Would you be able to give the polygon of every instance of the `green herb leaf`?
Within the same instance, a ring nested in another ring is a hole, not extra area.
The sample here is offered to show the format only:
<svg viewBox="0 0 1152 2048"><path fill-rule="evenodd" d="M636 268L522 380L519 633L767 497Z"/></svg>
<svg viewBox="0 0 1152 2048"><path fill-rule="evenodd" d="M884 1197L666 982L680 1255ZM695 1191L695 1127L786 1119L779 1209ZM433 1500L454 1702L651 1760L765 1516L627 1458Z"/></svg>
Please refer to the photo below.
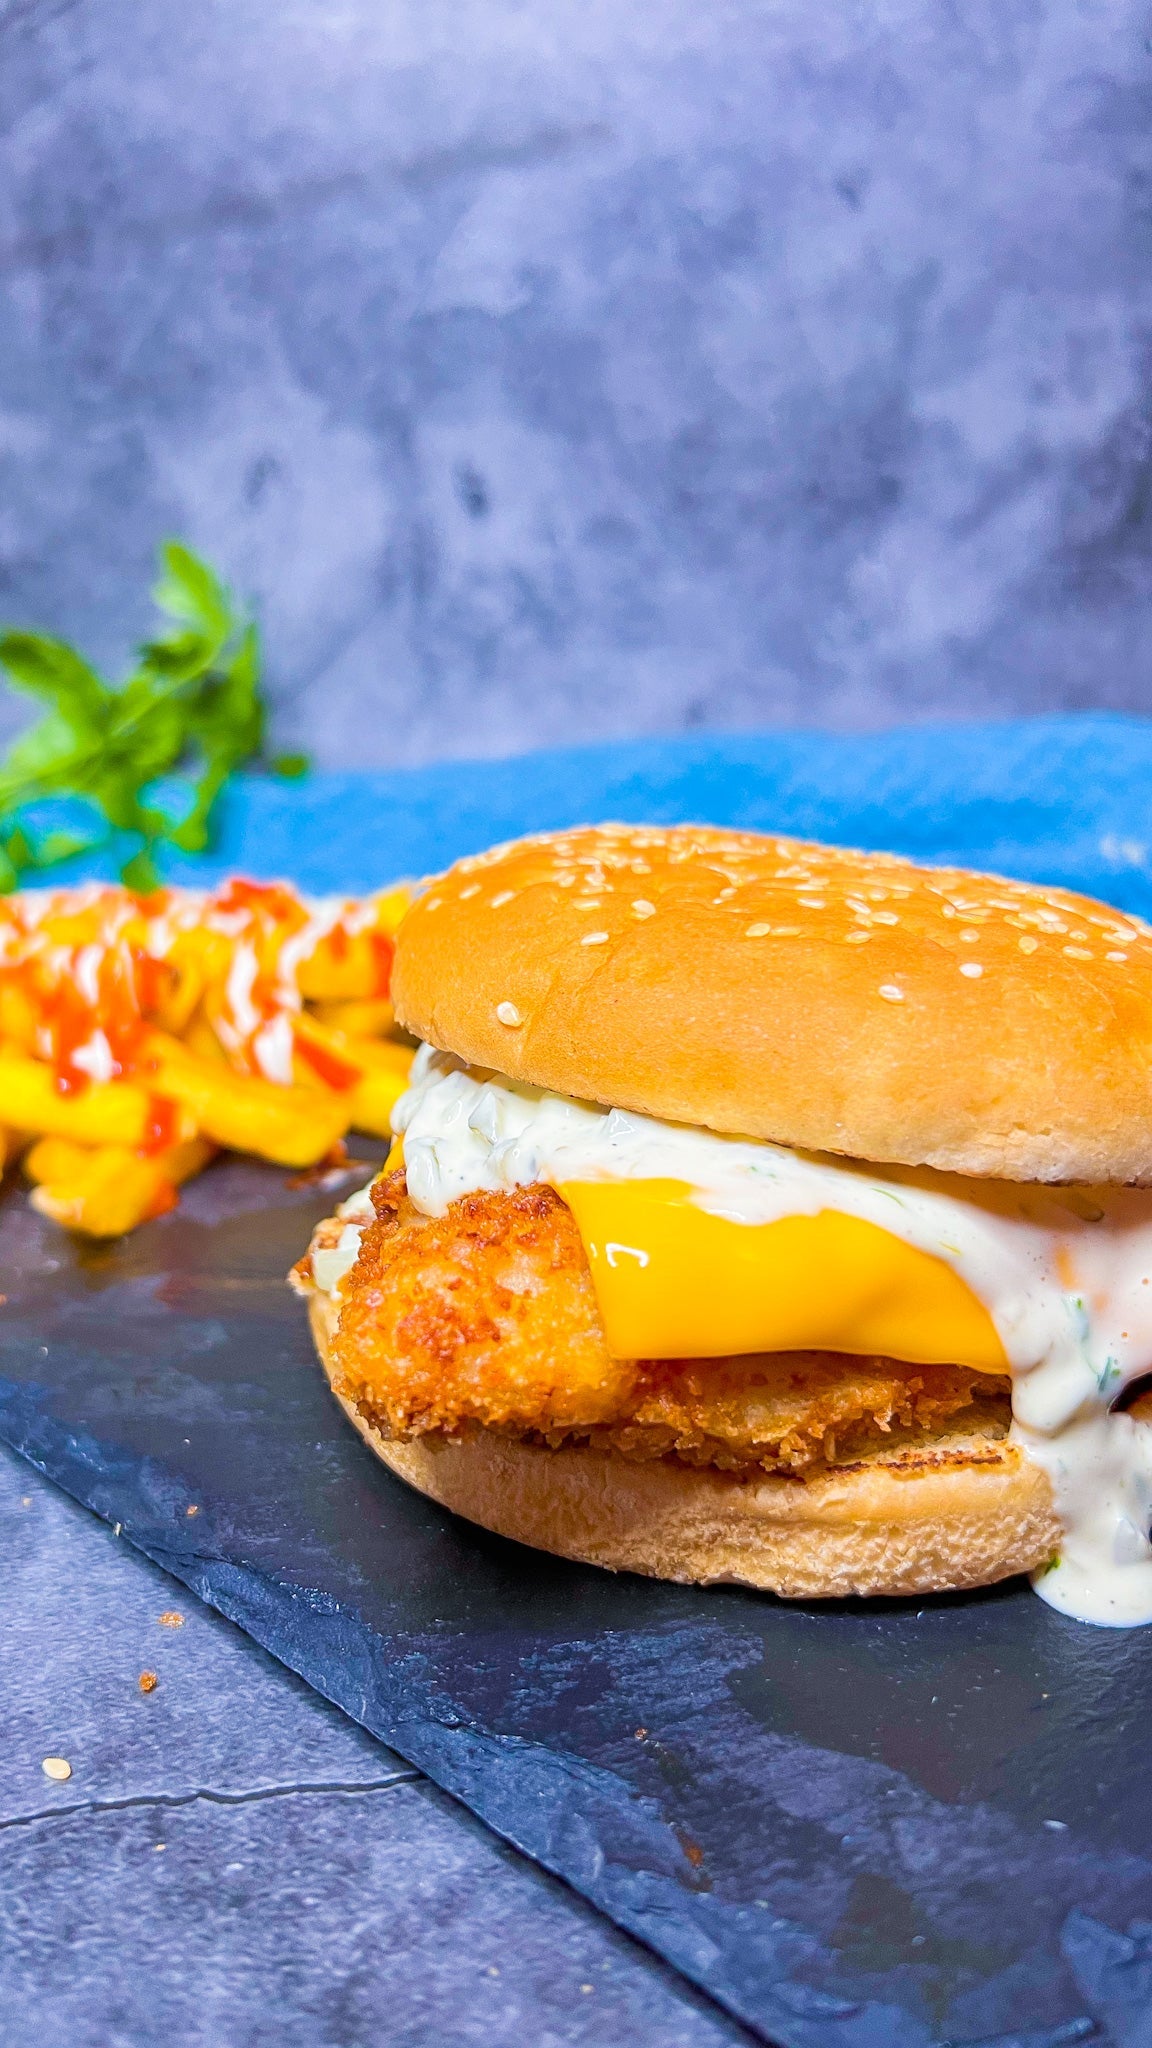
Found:
<svg viewBox="0 0 1152 2048"><path fill-rule="evenodd" d="M162 544L160 550L162 574L153 590L154 601L159 609L175 619L184 621L204 638L222 647L235 626L229 595L212 570L179 541L171 540Z"/></svg>
<svg viewBox="0 0 1152 2048"><path fill-rule="evenodd" d="M0 662L13 684L50 704L76 731L87 734L100 728L109 700L109 693L99 678L77 652L65 643L23 631L9 630L0 635Z"/></svg>
<svg viewBox="0 0 1152 2048"><path fill-rule="evenodd" d="M246 763L261 761L277 774L302 774L308 765L304 755L266 757L260 642L256 625L239 614L229 593L214 571L181 542L170 539L160 549L161 573L152 596L170 624L141 646L135 668L119 686L108 685L67 643L25 631L0 631L0 665L13 686L39 698L45 715L13 743L0 765L0 892L19 886L30 871L42 871L80 851L99 851L117 834L130 840L122 874L127 885L144 891L158 884L157 851L164 843L194 854L211 846L216 805L230 777ZM38 830L27 814L30 806L58 799L82 800L93 816L90 833L78 828ZM176 797L172 815L149 794L161 782Z"/></svg>

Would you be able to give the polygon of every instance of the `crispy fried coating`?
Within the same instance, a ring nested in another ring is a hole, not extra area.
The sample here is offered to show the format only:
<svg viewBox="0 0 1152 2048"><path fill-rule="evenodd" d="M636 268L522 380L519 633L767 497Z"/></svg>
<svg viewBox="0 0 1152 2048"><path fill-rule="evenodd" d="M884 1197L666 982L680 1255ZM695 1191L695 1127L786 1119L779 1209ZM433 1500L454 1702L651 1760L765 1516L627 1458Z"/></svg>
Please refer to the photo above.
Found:
<svg viewBox="0 0 1152 2048"><path fill-rule="evenodd" d="M1010 1382L960 1367L909 1365L885 1359L822 1353L793 1353L706 1360L620 1361L608 1354L583 1246L571 1212L547 1186L465 1196L441 1218L426 1217L407 1199L402 1171L375 1185L376 1220L363 1233L359 1260L345 1280L334 1354L342 1390L386 1436L461 1435L480 1427L555 1445L583 1440L636 1459L665 1457L737 1471L758 1469L799 1476L907 1447L929 1454L1004 1436L1010 1423Z"/></svg>
<svg viewBox="0 0 1152 2048"><path fill-rule="evenodd" d="M569 1209L548 1187L536 1186L498 1195L472 1194L455 1203L443 1218L426 1217L409 1202L401 1172L374 1186L372 1197L378 1220L364 1231L358 1263L344 1281L334 1360L350 1391L367 1394L385 1410L393 1433L408 1436L475 1423L519 1433L543 1427L566 1429L611 1422L627 1411L637 1368L609 1357L584 1249Z"/></svg>
<svg viewBox="0 0 1152 2048"><path fill-rule="evenodd" d="M736 1471L752 1467L797 1477L833 1467L844 1468L881 1455L907 1468L934 1461L941 1454L971 1462L981 1443L1004 1437L1010 1424L1010 1382L951 1366L912 1366L885 1359L822 1353L790 1353L701 1361L669 1361L645 1366L631 1415L607 1429L597 1426L586 1433L588 1442L637 1460L672 1455L682 1462ZM545 1442L561 1441L552 1431L543 1433Z"/></svg>

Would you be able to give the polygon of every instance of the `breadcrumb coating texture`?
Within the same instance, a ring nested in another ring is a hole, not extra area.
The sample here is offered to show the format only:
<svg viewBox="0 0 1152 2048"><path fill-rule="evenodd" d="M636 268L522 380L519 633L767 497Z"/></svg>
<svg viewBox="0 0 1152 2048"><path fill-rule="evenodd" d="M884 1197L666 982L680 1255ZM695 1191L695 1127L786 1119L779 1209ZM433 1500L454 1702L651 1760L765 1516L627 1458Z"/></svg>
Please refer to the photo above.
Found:
<svg viewBox="0 0 1152 2048"><path fill-rule="evenodd" d="M1010 1422L1010 1382L956 1366L914 1366L886 1359L822 1353L790 1353L707 1360L621 1361L609 1355L582 1242L566 1203L547 1186L465 1196L439 1218L424 1216L408 1199L401 1171L377 1183L372 1195L377 1220L364 1230L358 1262L345 1279L333 1352L341 1390L383 1434L402 1439L437 1433L455 1437L482 1428L550 1444L582 1440L636 1459L672 1456L688 1463L804 1476L879 1455L904 1463L979 1458L981 1445L1004 1438Z"/></svg>

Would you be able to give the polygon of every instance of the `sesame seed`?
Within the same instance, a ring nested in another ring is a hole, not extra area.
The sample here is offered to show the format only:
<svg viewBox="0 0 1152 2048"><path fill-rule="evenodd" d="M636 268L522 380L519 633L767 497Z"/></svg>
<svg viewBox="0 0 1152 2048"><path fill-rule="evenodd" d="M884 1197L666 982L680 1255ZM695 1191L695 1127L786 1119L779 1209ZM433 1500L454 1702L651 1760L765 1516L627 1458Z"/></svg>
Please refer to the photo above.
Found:
<svg viewBox="0 0 1152 2048"><path fill-rule="evenodd" d="M584 934L580 941L581 946L601 945L608 942L610 935L605 930Z"/></svg>
<svg viewBox="0 0 1152 2048"><path fill-rule="evenodd" d="M905 998L903 990L894 984L884 984L879 987L878 993L886 1001L895 1003L903 1002Z"/></svg>
<svg viewBox="0 0 1152 2048"><path fill-rule="evenodd" d="M48 1756L43 1759L41 1769L48 1778L58 1782L63 1782L71 1778L72 1768L69 1762L64 1758L55 1756Z"/></svg>
<svg viewBox="0 0 1152 2048"><path fill-rule="evenodd" d="M754 923L747 927L744 934L745 938L760 938L770 934L772 928L769 923Z"/></svg>
<svg viewBox="0 0 1152 2048"><path fill-rule="evenodd" d="M977 930L973 929L964 929L957 935L961 943L976 943L979 938L979 934Z"/></svg>
<svg viewBox="0 0 1152 2048"><path fill-rule="evenodd" d="M806 909L819 910L826 907L826 899L822 898L799 896L797 900L801 907ZM890 920L895 923L895 917Z"/></svg>
<svg viewBox="0 0 1152 2048"><path fill-rule="evenodd" d="M1091 950L1080 946L1066 945L1062 950L1065 956L1072 959L1090 961L1093 956Z"/></svg>
<svg viewBox="0 0 1152 2048"><path fill-rule="evenodd" d="M514 899L515 891L504 891L499 893L491 899L491 909L497 909L502 907L507 903Z"/></svg>
<svg viewBox="0 0 1152 2048"><path fill-rule="evenodd" d="M1110 951L1106 954L1106 958L1109 962L1120 963L1126 962L1128 957L1127 953L1123 951Z"/></svg>
<svg viewBox="0 0 1152 2048"><path fill-rule="evenodd" d="M1039 942L1035 937L1029 936L1019 938L1018 945L1020 952L1030 955L1038 949Z"/></svg>
<svg viewBox="0 0 1152 2048"><path fill-rule="evenodd" d="M872 934L868 931L855 930L845 935L845 943L859 945L869 942Z"/></svg>
<svg viewBox="0 0 1152 2048"><path fill-rule="evenodd" d="M874 923L887 926L896 926L899 922L898 915L892 912L876 911L871 914Z"/></svg>
<svg viewBox="0 0 1152 2048"><path fill-rule="evenodd" d="M714 907L727 901L736 893L735 887L727 887L721 891L717 897L712 901Z"/></svg>
<svg viewBox="0 0 1152 2048"><path fill-rule="evenodd" d="M424 909L429 912L433 911L441 907L443 898L435 897L429 897L424 900Z"/></svg>
<svg viewBox="0 0 1152 2048"><path fill-rule="evenodd" d="M500 1002L496 1007L495 1013L498 1021L505 1026L512 1029L519 1028L523 1020L518 1008L511 1002L506 1000Z"/></svg>
<svg viewBox="0 0 1152 2048"><path fill-rule="evenodd" d="M965 961L960 964L960 973L969 978L980 978L984 972L983 967L980 963L973 961Z"/></svg>
<svg viewBox="0 0 1152 2048"><path fill-rule="evenodd" d="M472 883L461 891L459 897L459 901L467 901L479 893L481 884L477 883Z"/></svg>
<svg viewBox="0 0 1152 2048"><path fill-rule="evenodd" d="M636 899L631 906L633 915L639 919L646 919L655 914L655 906L650 902L644 899Z"/></svg>

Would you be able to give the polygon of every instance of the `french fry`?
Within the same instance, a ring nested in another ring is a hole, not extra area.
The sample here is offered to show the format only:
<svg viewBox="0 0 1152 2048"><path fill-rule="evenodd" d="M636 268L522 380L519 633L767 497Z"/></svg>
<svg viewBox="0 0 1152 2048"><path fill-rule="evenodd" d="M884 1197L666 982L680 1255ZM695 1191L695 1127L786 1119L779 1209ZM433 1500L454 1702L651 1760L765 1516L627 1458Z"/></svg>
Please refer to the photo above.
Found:
<svg viewBox="0 0 1152 2048"><path fill-rule="evenodd" d="M367 1058L361 1079L351 1091L349 1109L351 1127L366 1134L388 1139L392 1137L391 1114L397 1101L407 1088L413 1055L408 1047L381 1044L370 1040L349 1040L350 1049L358 1046Z"/></svg>
<svg viewBox="0 0 1152 2048"><path fill-rule="evenodd" d="M118 1081L96 1084L75 1094L62 1094L57 1088L52 1070L46 1063L17 1054L0 1051L0 1117L4 1124L37 1134L68 1138L80 1144L138 1147L145 1143L152 1124L153 1108L149 1092L135 1083ZM194 1119L182 1117L176 1134L183 1138L195 1132Z"/></svg>
<svg viewBox="0 0 1152 2048"><path fill-rule="evenodd" d="M293 1066L298 1082L318 1077L343 1092L350 1127L369 1135L391 1137L391 1110L407 1086L412 1057L411 1049L393 1042L360 1037L322 1025L312 1014L295 1019L296 1060Z"/></svg>
<svg viewBox="0 0 1152 2048"><path fill-rule="evenodd" d="M176 1205L178 1185L205 1166L215 1148L204 1139L193 1139L152 1154L117 1145L85 1147L63 1138L43 1138L24 1156L24 1171L34 1184L30 1199L38 1212L71 1229L99 1239L119 1236Z"/></svg>
<svg viewBox="0 0 1152 2048"><path fill-rule="evenodd" d="M412 1048L399 1042L362 1035L323 1023L314 1013L304 1012L292 1020L297 1060L303 1060L305 1074L310 1073L336 1088L352 1086L357 1073L370 1072L388 1073L406 1077L413 1057Z"/></svg>
<svg viewBox="0 0 1152 2048"><path fill-rule="evenodd" d="M201 1008L193 1015L182 1035L182 1043L198 1057L217 1065L229 1065L228 1056L208 1017Z"/></svg>
<svg viewBox="0 0 1152 2048"><path fill-rule="evenodd" d="M95 884L0 898L0 1169L21 1156L41 1213L92 1236L114 1236L172 1205L178 1185L222 1144L294 1169L324 1161L349 1127L388 1137L393 1104L406 1085L412 1050L398 1031L387 993L396 931L412 897L407 887L363 900L311 901L286 884L234 878L208 891L161 889L146 898L122 887Z"/></svg>
<svg viewBox="0 0 1152 2048"><path fill-rule="evenodd" d="M375 897L376 926L394 936L415 897L415 890L410 884L402 884Z"/></svg>
<svg viewBox="0 0 1152 2048"><path fill-rule="evenodd" d="M182 1034L203 996L209 965L208 951L197 932L179 934L164 965L154 996L153 1013L160 1028L177 1035ZM216 948L223 961L226 957L226 944Z"/></svg>
<svg viewBox="0 0 1152 2048"><path fill-rule="evenodd" d="M389 937L374 931L342 937L338 946L331 937L320 940L315 952L298 966L296 976L297 987L304 999L322 1001L367 999L379 996L382 985L387 986L391 949Z"/></svg>
<svg viewBox="0 0 1152 2048"><path fill-rule="evenodd" d="M392 939L412 900L412 890L402 887L374 900L374 922L368 930L348 932L343 926L321 936L311 953L298 963L295 982L305 1000L328 1002L379 998L386 991L392 951Z"/></svg>
<svg viewBox="0 0 1152 2048"><path fill-rule="evenodd" d="M363 999L315 1003L307 1013L324 1027L346 1032L358 1037L385 1038L396 1028L394 1008L388 998L367 998Z"/></svg>
<svg viewBox="0 0 1152 2048"><path fill-rule="evenodd" d="M222 1146L256 1154L275 1163L301 1169L325 1157L349 1126L347 1098L323 1087L285 1086L241 1075L193 1055L180 1041L152 1032L147 1043L160 1093L183 1106L201 1132Z"/></svg>
<svg viewBox="0 0 1152 2048"><path fill-rule="evenodd" d="M0 1040L21 1051L32 1051L35 1043L36 1010L27 993L13 981L0 978Z"/></svg>
<svg viewBox="0 0 1152 2048"><path fill-rule="evenodd" d="M406 1077L377 1073L365 1075L349 1095L349 1127L364 1134L384 1139L392 1138L391 1115L396 1102L407 1086Z"/></svg>

